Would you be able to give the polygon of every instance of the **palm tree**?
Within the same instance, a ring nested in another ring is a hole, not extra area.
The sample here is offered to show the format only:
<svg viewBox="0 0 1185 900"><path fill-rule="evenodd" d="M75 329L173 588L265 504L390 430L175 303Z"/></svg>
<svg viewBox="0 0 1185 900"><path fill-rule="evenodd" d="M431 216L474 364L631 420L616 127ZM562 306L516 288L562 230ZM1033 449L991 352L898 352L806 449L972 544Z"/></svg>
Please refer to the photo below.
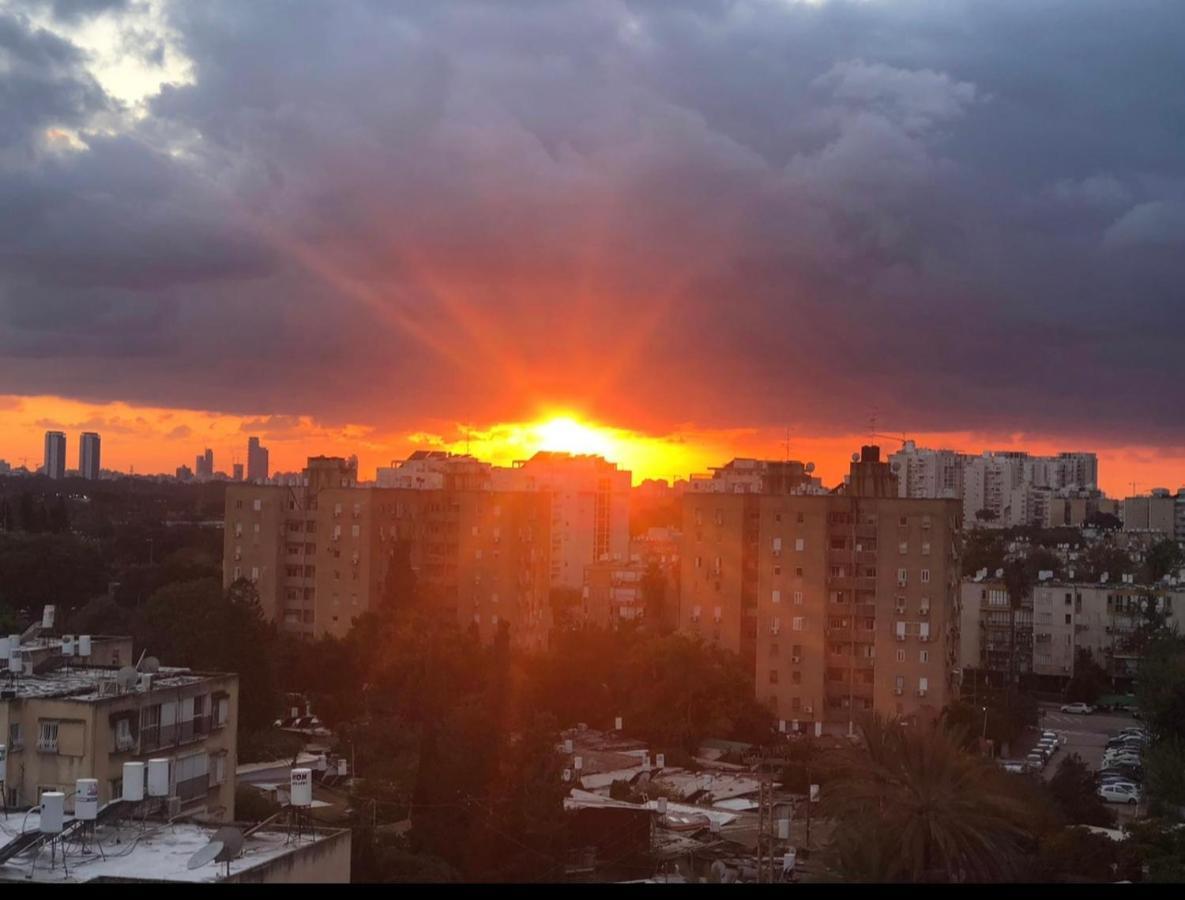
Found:
<svg viewBox="0 0 1185 900"><path fill-rule="evenodd" d="M1023 867L1031 808L999 769L962 749L959 736L950 734L937 723L905 725L876 716L863 722L861 745L846 752L836 777L828 784L823 811L835 824L830 848L834 865L848 878L866 881L997 881L1017 877Z"/></svg>

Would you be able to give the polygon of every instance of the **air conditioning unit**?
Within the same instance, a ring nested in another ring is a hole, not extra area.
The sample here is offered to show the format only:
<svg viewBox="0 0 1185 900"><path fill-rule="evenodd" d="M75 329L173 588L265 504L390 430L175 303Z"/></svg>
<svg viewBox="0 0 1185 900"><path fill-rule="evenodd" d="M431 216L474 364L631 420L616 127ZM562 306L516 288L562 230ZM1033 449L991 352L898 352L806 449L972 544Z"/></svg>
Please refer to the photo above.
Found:
<svg viewBox="0 0 1185 900"><path fill-rule="evenodd" d="M800 656L792 656L792 663L797 664L801 663L801 661L802 661Z"/></svg>
<svg viewBox="0 0 1185 900"><path fill-rule="evenodd" d="M813 713L813 706L809 704L803 706L803 711L805 714L812 715Z"/></svg>
<svg viewBox="0 0 1185 900"><path fill-rule="evenodd" d="M896 640L903 643L906 639L906 635L901 633L896 633Z"/></svg>
<svg viewBox="0 0 1185 900"><path fill-rule="evenodd" d="M929 607L922 607L919 611L919 615L924 616L928 616L930 611Z"/></svg>
<svg viewBox="0 0 1185 900"><path fill-rule="evenodd" d="M904 615L906 611L906 607L902 606L897 606L899 607L895 607L895 613L898 615Z"/></svg>
<svg viewBox="0 0 1185 900"><path fill-rule="evenodd" d="M895 696L896 695L899 696L903 695L904 691L903 688L894 688L893 692Z"/></svg>
<svg viewBox="0 0 1185 900"><path fill-rule="evenodd" d="M927 693L926 689L919 688L916 692L918 697L925 697Z"/></svg>
<svg viewBox="0 0 1185 900"><path fill-rule="evenodd" d="M897 580L897 587L901 588L905 588L909 585L906 580Z"/></svg>

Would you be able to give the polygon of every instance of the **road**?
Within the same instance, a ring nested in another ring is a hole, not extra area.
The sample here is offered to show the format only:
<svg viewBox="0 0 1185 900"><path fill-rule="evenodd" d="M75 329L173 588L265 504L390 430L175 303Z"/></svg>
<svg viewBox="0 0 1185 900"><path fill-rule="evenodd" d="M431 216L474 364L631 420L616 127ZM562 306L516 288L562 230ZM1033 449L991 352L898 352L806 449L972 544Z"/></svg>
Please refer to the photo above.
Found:
<svg viewBox="0 0 1185 900"><path fill-rule="evenodd" d="M1123 728L1141 724L1139 720L1125 713L1096 713L1089 715L1078 715L1061 713L1058 704L1041 704L1041 730L1052 730L1063 736L1066 741L1041 773L1047 780L1054 775L1061 760L1072 753L1078 754L1093 772L1100 768L1107 740ZM1121 825L1139 814L1140 808L1117 804L1107 804L1117 811ZM1035 737L1026 744L1026 754L1035 742Z"/></svg>

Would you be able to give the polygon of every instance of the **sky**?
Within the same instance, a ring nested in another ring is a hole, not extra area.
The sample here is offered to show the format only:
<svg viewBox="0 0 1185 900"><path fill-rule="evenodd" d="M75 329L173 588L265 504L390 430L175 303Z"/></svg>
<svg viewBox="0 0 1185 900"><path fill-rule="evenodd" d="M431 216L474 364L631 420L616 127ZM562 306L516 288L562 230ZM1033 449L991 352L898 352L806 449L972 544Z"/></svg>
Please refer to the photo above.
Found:
<svg viewBox="0 0 1185 900"><path fill-rule="evenodd" d="M499 462L542 446L606 446L639 474L671 478L746 454L809 459L833 482L870 431L961 449L1097 450L1109 493L1185 483L1181 335L1185 333L1185 19L1176 0L777 0L410 2L90 0L0 0L0 458L39 461L44 429L66 428L74 458L79 430L102 431L106 466L168 472L210 445L221 469L245 457L246 434L261 434L279 469L296 470L309 453L358 453L365 472L419 447L470 448Z"/></svg>

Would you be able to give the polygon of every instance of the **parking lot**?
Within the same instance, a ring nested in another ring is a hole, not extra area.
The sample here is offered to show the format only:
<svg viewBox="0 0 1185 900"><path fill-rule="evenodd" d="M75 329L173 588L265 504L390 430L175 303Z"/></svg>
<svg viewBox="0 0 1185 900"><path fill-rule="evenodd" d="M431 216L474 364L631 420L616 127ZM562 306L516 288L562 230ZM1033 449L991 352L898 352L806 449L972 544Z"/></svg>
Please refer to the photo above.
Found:
<svg viewBox="0 0 1185 900"><path fill-rule="evenodd" d="M1090 715L1078 715L1061 713L1058 704L1041 704L1041 729L1054 731L1065 738L1065 742L1042 772L1044 778L1049 779L1054 775L1061 760L1072 753L1078 754L1093 772L1100 768L1107 740L1121 729L1135 725L1139 726L1141 722L1130 715L1122 713L1094 713ZM1121 824L1139 815L1141 808L1117 804L1107 804L1117 811Z"/></svg>

